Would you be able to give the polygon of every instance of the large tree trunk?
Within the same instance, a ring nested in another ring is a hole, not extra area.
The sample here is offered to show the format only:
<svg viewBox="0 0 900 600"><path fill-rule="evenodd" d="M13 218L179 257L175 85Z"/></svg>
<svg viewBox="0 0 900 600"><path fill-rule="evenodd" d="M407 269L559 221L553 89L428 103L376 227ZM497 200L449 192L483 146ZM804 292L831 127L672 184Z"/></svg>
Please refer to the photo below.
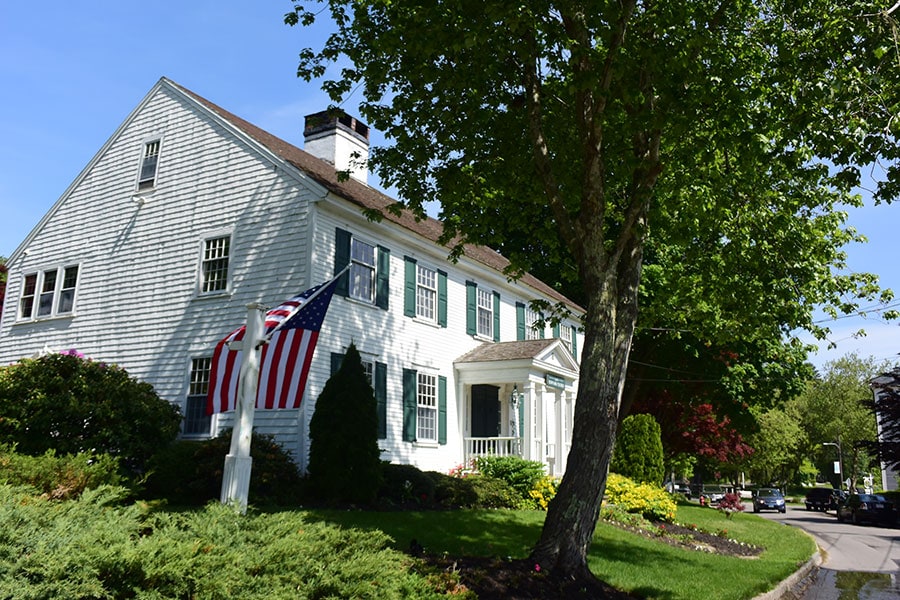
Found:
<svg viewBox="0 0 900 600"><path fill-rule="evenodd" d="M530 557L544 568L569 577L591 577L587 564L587 553L592 540L606 483L606 476L615 440L618 410L637 313L637 288L640 276L640 252L638 248L633 254L622 257L625 265L616 272L597 273L599 284L590 296L584 329L582 364L592 366L582 370L575 407L572 444L567 463L567 468L556 497L550 504L541 537Z"/></svg>

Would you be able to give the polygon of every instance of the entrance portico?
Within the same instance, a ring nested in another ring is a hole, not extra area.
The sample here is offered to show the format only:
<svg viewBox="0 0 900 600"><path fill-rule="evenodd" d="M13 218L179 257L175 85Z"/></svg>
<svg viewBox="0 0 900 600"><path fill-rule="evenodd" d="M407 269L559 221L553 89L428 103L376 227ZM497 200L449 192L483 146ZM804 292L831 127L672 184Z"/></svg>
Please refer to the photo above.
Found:
<svg viewBox="0 0 900 600"><path fill-rule="evenodd" d="M578 364L560 339L542 339L512 342L486 343L458 358L454 364L457 374L457 398L461 399L459 430L463 431L465 460L482 455L514 455L543 463L548 474L558 476L563 474L570 445L578 371Z"/></svg>

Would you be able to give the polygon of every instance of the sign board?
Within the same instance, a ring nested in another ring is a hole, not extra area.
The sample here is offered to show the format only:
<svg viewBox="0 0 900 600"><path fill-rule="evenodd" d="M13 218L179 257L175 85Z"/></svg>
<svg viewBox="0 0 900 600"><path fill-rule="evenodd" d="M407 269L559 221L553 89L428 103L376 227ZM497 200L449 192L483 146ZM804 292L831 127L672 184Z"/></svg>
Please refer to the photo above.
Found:
<svg viewBox="0 0 900 600"><path fill-rule="evenodd" d="M549 373L545 373L545 382L548 387L560 389L565 389L565 379L561 377Z"/></svg>

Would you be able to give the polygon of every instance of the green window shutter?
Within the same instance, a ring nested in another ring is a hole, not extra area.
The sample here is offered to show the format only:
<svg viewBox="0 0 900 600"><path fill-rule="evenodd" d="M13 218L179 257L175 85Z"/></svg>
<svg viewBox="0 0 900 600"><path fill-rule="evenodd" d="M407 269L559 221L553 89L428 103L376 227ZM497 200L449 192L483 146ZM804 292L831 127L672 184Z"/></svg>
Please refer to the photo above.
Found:
<svg viewBox="0 0 900 600"><path fill-rule="evenodd" d="M525 306L523 303L517 302L515 306L516 310L516 318L517 340L521 341L526 339L525 310Z"/></svg>
<svg viewBox="0 0 900 600"><path fill-rule="evenodd" d="M576 360L578 359L577 332L577 328L574 326L571 327L572 347L571 346L573 356Z"/></svg>
<svg viewBox="0 0 900 600"><path fill-rule="evenodd" d="M403 441L410 442L416 441L417 397L417 371L409 369L403 369L402 383L403 407L403 432L402 430Z"/></svg>
<svg viewBox="0 0 900 600"><path fill-rule="evenodd" d="M553 325L552 333L552 337L556 339L560 339L560 324L556 323L558 324Z"/></svg>
<svg viewBox="0 0 900 600"><path fill-rule="evenodd" d="M410 257L404 257L405 265L404 300L404 316L411 317L416 316L416 260Z"/></svg>
<svg viewBox="0 0 900 600"><path fill-rule="evenodd" d="M376 295L375 302L376 306L386 310L389 306L389 300L390 290L389 285L390 263L390 250L382 246L378 246L377 259L376 286Z"/></svg>
<svg viewBox="0 0 900 600"><path fill-rule="evenodd" d="M336 353L332 352L331 355L330 369L330 374L333 375L339 370L343 360L345 354Z"/></svg>
<svg viewBox="0 0 900 600"><path fill-rule="evenodd" d="M466 281L466 332L470 335L476 335L477 331L477 317L476 298L477 284L471 281Z"/></svg>
<svg viewBox="0 0 900 600"><path fill-rule="evenodd" d="M350 263L351 241L351 233L336 227L335 238L335 248L334 275L336 275L346 267ZM349 272L343 275L339 280L335 289L335 293L346 298L349 294Z"/></svg>
<svg viewBox="0 0 900 600"><path fill-rule="evenodd" d="M541 340L545 338L545 330L546 330L545 326L542 326L539 332L539 336ZM542 312L539 316L539 317L542 322L544 322L544 316Z"/></svg>
<svg viewBox="0 0 900 600"><path fill-rule="evenodd" d="M447 378L439 375L438 380L438 440L439 444L447 444Z"/></svg>
<svg viewBox="0 0 900 600"><path fill-rule="evenodd" d="M493 335L495 343L500 341L500 294L496 290L493 294Z"/></svg>
<svg viewBox="0 0 900 600"><path fill-rule="evenodd" d="M437 271L438 281L438 325L445 328L447 327L448 304L447 283L447 273L439 270Z"/></svg>
<svg viewBox="0 0 900 600"><path fill-rule="evenodd" d="M373 386L376 402L378 421L378 439L387 439L387 366L383 363L375 362L373 378Z"/></svg>

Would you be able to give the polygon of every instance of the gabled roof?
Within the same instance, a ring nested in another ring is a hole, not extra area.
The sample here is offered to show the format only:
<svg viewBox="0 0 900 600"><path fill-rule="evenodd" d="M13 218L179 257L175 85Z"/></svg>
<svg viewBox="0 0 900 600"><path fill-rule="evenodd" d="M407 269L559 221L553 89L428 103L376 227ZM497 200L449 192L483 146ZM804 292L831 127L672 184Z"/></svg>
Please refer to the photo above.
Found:
<svg viewBox="0 0 900 600"><path fill-rule="evenodd" d="M202 105L263 146L282 160L305 173L327 190L365 209L382 211L384 218L436 244L443 231L443 225L435 218L416 219L411 211L403 210L398 216L386 210L388 206L396 204L396 200L367 185L353 179L340 181L334 166L267 132L167 78L162 78L161 83L167 83ZM466 244L464 252L465 256L501 273L510 265L509 261L499 253L485 246ZM531 274L525 273L518 281L558 302L562 302L578 312L585 312L583 308Z"/></svg>
<svg viewBox="0 0 900 600"><path fill-rule="evenodd" d="M551 345L559 341L555 339L537 339L520 341L485 343L479 346L457 358L454 362L459 363L502 361L525 359L532 359L538 356Z"/></svg>

